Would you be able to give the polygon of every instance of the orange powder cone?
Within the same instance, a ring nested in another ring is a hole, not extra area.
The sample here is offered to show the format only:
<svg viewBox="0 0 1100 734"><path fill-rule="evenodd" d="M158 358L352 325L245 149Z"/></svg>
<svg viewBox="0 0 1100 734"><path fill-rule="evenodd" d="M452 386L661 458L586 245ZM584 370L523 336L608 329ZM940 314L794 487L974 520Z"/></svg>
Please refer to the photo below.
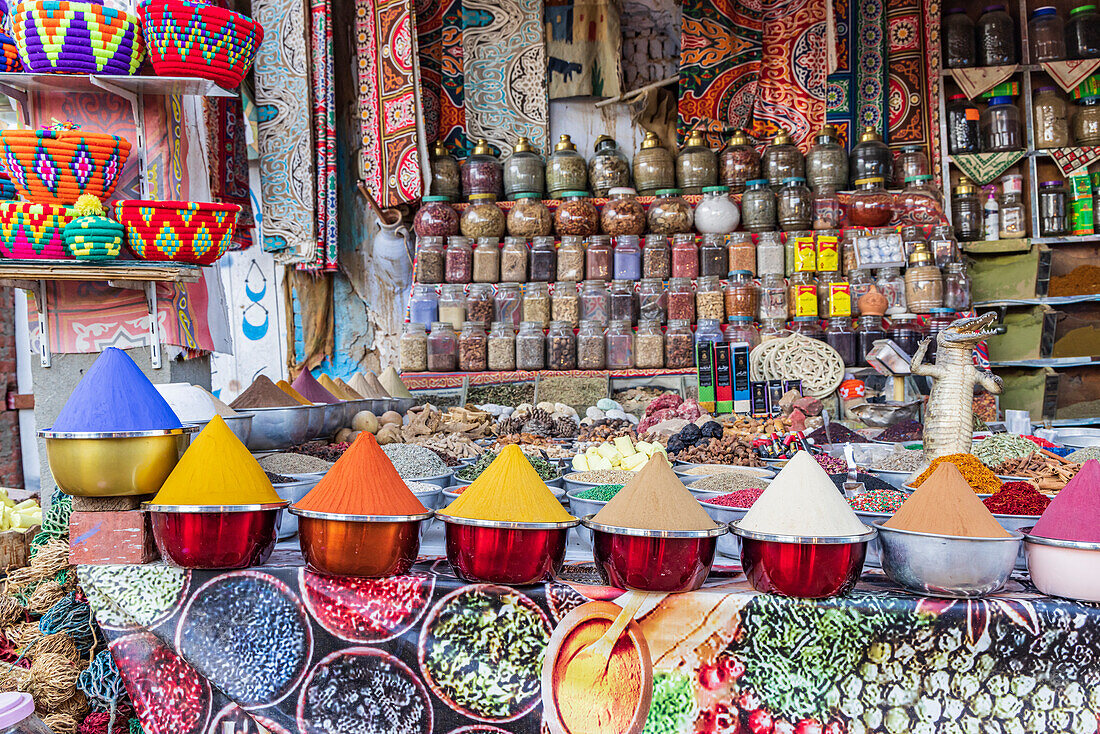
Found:
<svg viewBox="0 0 1100 734"><path fill-rule="evenodd" d="M261 467L220 416L215 416L194 439L153 500L153 505L248 505L282 502Z"/></svg>
<svg viewBox="0 0 1100 734"><path fill-rule="evenodd" d="M504 522L525 522L536 523L572 521L576 519L566 511L531 465L517 445L512 444L505 447L489 467L452 502L437 514L460 518Z"/></svg>
<svg viewBox="0 0 1100 734"><path fill-rule="evenodd" d="M427 511L398 474L392 463L379 446L373 435L363 432L328 471L316 486L294 505L295 509L336 514L390 516L423 514Z"/></svg>
<svg viewBox="0 0 1100 734"><path fill-rule="evenodd" d="M1010 536L986 507L954 464L943 462L936 469L913 493L884 525L895 529L952 536L1002 538Z"/></svg>
<svg viewBox="0 0 1100 734"><path fill-rule="evenodd" d="M280 380L274 384L299 403L305 405L313 404L304 397L285 380Z"/></svg>

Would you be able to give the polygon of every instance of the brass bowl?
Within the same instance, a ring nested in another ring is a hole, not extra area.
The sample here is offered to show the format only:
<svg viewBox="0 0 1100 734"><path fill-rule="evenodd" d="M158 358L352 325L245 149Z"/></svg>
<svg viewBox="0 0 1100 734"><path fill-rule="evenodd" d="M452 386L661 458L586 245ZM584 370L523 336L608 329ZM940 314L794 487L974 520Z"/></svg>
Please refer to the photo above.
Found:
<svg viewBox="0 0 1100 734"><path fill-rule="evenodd" d="M45 439L47 455L52 474L59 488L68 495L95 497L133 496L157 493L189 445L191 434L199 429L195 425L176 429L134 432L98 433L67 433L48 430L39 431L39 435Z"/></svg>

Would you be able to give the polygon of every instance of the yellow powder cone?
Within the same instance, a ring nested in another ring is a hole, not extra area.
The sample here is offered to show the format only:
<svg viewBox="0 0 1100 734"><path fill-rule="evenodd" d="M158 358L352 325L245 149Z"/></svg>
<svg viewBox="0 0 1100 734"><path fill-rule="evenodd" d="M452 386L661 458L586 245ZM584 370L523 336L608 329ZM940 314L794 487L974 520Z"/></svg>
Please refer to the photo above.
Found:
<svg viewBox="0 0 1100 734"><path fill-rule="evenodd" d="M341 400L347 400L340 388L335 381L326 374L322 374L318 380L319 384L334 396Z"/></svg>
<svg viewBox="0 0 1100 734"><path fill-rule="evenodd" d="M336 378L335 383L340 391L340 396L347 400L356 400L363 399L363 396L353 389L344 381L340 378Z"/></svg>
<svg viewBox="0 0 1100 734"><path fill-rule="evenodd" d="M414 397L400 378L395 368L391 365L385 369L378 379L380 383L391 396L397 398L410 398Z"/></svg>
<svg viewBox="0 0 1100 734"><path fill-rule="evenodd" d="M301 404L308 405L313 404L303 396L296 390L285 380L280 380L274 384L281 389L281 390Z"/></svg>
<svg viewBox="0 0 1100 734"><path fill-rule="evenodd" d="M460 518L504 522L527 522L534 523L563 522L577 519L566 511L531 465L517 445L513 444L505 447L484 472L457 498L437 514Z"/></svg>
<svg viewBox="0 0 1100 734"><path fill-rule="evenodd" d="M165 505L248 505L281 502L271 483L258 463L219 415L215 416L194 439L153 500L152 504Z"/></svg>

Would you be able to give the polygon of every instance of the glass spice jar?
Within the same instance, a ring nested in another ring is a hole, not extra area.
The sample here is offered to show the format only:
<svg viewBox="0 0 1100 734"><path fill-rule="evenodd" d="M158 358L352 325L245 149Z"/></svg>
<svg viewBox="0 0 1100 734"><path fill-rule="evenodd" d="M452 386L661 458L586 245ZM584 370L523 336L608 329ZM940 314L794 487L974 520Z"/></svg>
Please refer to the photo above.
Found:
<svg viewBox="0 0 1100 734"><path fill-rule="evenodd" d="M525 321L520 324L520 329L516 339L516 367L520 370L541 370L545 368L545 349L544 326L541 322L529 322Z"/></svg>
<svg viewBox="0 0 1100 734"><path fill-rule="evenodd" d="M955 7L947 11L942 22L942 41L943 65L948 69L973 67L977 65L977 54L974 23L969 17L965 8Z"/></svg>
<svg viewBox="0 0 1100 734"><path fill-rule="evenodd" d="M1047 237L1058 237L1067 235L1069 231L1069 197L1068 192L1062 181L1043 181L1040 186L1039 201L1040 236Z"/></svg>
<svg viewBox="0 0 1100 734"><path fill-rule="evenodd" d="M695 300L691 279L674 277L669 280L668 295L668 316L670 323L674 320L693 321L695 317Z"/></svg>
<svg viewBox="0 0 1100 734"><path fill-rule="evenodd" d="M552 230L552 217L550 211L538 194L528 193L521 193L516 196L515 202L509 211L506 218L506 229L510 236L528 238L549 235Z"/></svg>
<svg viewBox="0 0 1100 734"><path fill-rule="evenodd" d="M1002 4L993 4L985 7L975 26L978 67L1013 65L1017 63L1015 23Z"/></svg>
<svg viewBox="0 0 1100 734"><path fill-rule="evenodd" d="M964 242L977 241L981 240L983 236L983 207L978 195L978 189L967 178L961 178L952 195L952 207L954 232L957 239Z"/></svg>
<svg viewBox="0 0 1100 734"><path fill-rule="evenodd" d="M875 341L885 339L887 335L882 327L882 317L878 315L861 315L858 320L857 334L859 345L859 366L868 366L867 355L873 350Z"/></svg>
<svg viewBox="0 0 1100 734"><path fill-rule="evenodd" d="M518 194L536 194L541 198L545 193L545 164L541 155L537 152L526 137L520 137L513 149L512 154L505 163L503 167L503 182L505 197L509 200L514 200Z"/></svg>
<svg viewBox="0 0 1100 734"><path fill-rule="evenodd" d="M1024 145L1018 109L1010 96L998 96L990 99L988 108L982 113L980 121L982 152L1005 152L1023 149Z"/></svg>
<svg viewBox="0 0 1100 734"><path fill-rule="evenodd" d="M606 135L602 135L597 138L594 147L594 154L589 163L588 178L592 192L597 197L606 197L613 188L631 187L630 163L614 139Z"/></svg>
<svg viewBox="0 0 1100 734"><path fill-rule="evenodd" d="M464 237L475 239L482 237L504 237L506 230L506 216L497 204L495 195L489 194L474 194L469 196L470 202L460 219L460 231Z"/></svg>
<svg viewBox="0 0 1100 734"><path fill-rule="evenodd" d="M502 169L500 162L485 139L477 139L473 152L461 165L462 193L469 199L475 195L486 194L499 199L503 194Z"/></svg>
<svg viewBox="0 0 1100 734"><path fill-rule="evenodd" d="M923 335L915 314L903 313L891 317L888 335L902 350L906 354L910 356L914 354Z"/></svg>
<svg viewBox="0 0 1100 734"><path fill-rule="evenodd" d="M893 182L894 188L899 189L904 187L908 177L930 175L931 173L929 160L923 145L907 145L902 147L899 154L894 162L894 177Z"/></svg>
<svg viewBox="0 0 1100 734"><path fill-rule="evenodd" d="M664 337L662 333L660 321L642 320L639 324L634 339L634 366L640 369L658 369L664 367Z"/></svg>
<svg viewBox="0 0 1100 734"><path fill-rule="evenodd" d="M586 280L582 285L580 297L580 317L582 321L591 321L606 324L610 319L610 296L608 292L606 282L598 280Z"/></svg>
<svg viewBox="0 0 1100 734"><path fill-rule="evenodd" d="M562 236L557 252L557 276L559 280L580 282L584 280L585 264L585 251L583 238L578 236Z"/></svg>
<svg viewBox="0 0 1100 734"><path fill-rule="evenodd" d="M586 263L586 275L588 279L608 281L612 279L613 267L612 241L610 237L605 235L598 235L587 238Z"/></svg>
<svg viewBox="0 0 1100 734"><path fill-rule="evenodd" d="M472 279L472 249L469 238L465 236L455 236L448 238L445 254L445 282L450 283L469 283Z"/></svg>
<svg viewBox="0 0 1100 734"><path fill-rule="evenodd" d="M976 153L980 151L980 112L976 106L968 100L965 94L953 94L948 98L949 102L946 108L948 149L951 155Z"/></svg>
<svg viewBox="0 0 1100 734"><path fill-rule="evenodd" d="M433 322L439 320L439 298L434 285L417 283L412 286L409 309L411 322L422 324L425 329L429 328Z"/></svg>
<svg viewBox="0 0 1100 734"><path fill-rule="evenodd" d="M816 293L817 299L817 314L821 317L827 317L831 315L830 306L832 295L831 284L843 282L843 277L837 272L819 272L816 276L815 281L817 289Z"/></svg>
<svg viewBox="0 0 1100 734"><path fill-rule="evenodd" d="M707 145L702 133L698 131L692 131L676 159L677 185L684 194L699 194L704 187L714 186L717 182L718 168L717 156Z"/></svg>
<svg viewBox="0 0 1100 734"><path fill-rule="evenodd" d="M831 346L837 351L846 367L855 367L859 361L857 337L850 317L833 317L828 319L825 334L825 342Z"/></svg>
<svg viewBox="0 0 1100 734"><path fill-rule="evenodd" d="M546 186L548 194L551 198L560 198L566 191L586 191L588 184L587 164L572 142L569 135L562 134L548 160L546 168Z"/></svg>
<svg viewBox="0 0 1100 734"><path fill-rule="evenodd" d="M634 337L630 322L623 320L612 320L605 335L606 349L606 359L607 369L630 369L634 367Z"/></svg>
<svg viewBox="0 0 1100 734"><path fill-rule="evenodd" d="M1100 145L1100 96L1082 97L1077 103L1077 108L1073 118L1073 135L1075 144L1079 146L1095 146Z"/></svg>
<svg viewBox="0 0 1100 734"><path fill-rule="evenodd" d="M576 341L572 326L565 322L555 321L550 324L546 339L546 364L548 370L576 370Z"/></svg>
<svg viewBox="0 0 1100 734"><path fill-rule="evenodd" d="M806 316L804 317L794 317L791 322L790 329L792 333L799 334L805 337L825 342L825 334L817 317L815 316Z"/></svg>
<svg viewBox="0 0 1100 734"><path fill-rule="evenodd" d="M728 188L724 186L703 187L703 195L702 199L695 209L694 220L696 230L701 233L725 234L735 231L740 221L740 212L737 204L730 198Z"/></svg>
<svg viewBox="0 0 1100 734"><path fill-rule="evenodd" d="M933 227L929 239L929 244L933 252L936 264L942 268L948 263L958 259L958 248L953 229L951 225L939 225Z"/></svg>
<svg viewBox="0 0 1100 734"><path fill-rule="evenodd" d="M843 212L836 189L831 186L822 186L817 188L813 196L812 206L813 218L813 229L817 231L839 229L843 218Z"/></svg>
<svg viewBox="0 0 1100 734"><path fill-rule="evenodd" d="M803 155L794 143L790 135L784 130L780 129L770 145L765 148L762 157L762 174L773 189L778 189L788 177L805 177L805 163Z"/></svg>
<svg viewBox="0 0 1100 734"><path fill-rule="evenodd" d="M906 259L917 249L927 247L927 242L924 233L923 227L917 226L903 226L900 230L900 234L902 245L902 250Z"/></svg>
<svg viewBox="0 0 1100 734"><path fill-rule="evenodd" d="M836 127L832 125L825 125L818 132L813 144L806 155L805 165L807 182L810 188L816 191L823 187L829 187L835 191L845 187L848 182L848 170L849 162L847 152L840 142Z"/></svg>
<svg viewBox="0 0 1100 734"><path fill-rule="evenodd" d="M501 251L501 282L523 283L527 281L527 264L529 256L527 243L524 238L515 236L505 237L504 245Z"/></svg>
<svg viewBox="0 0 1100 734"><path fill-rule="evenodd" d="M551 322L551 310L548 284L543 282L533 282L526 285L524 291L522 305L522 321L531 321L541 323L544 328Z"/></svg>
<svg viewBox="0 0 1100 734"><path fill-rule="evenodd" d="M893 215L893 198L883 187L883 179L878 177L857 180L856 189L849 197L848 212L848 218L851 225L861 227L878 227L887 224Z"/></svg>
<svg viewBox="0 0 1100 734"><path fill-rule="evenodd" d="M577 369L584 370L606 370L606 358L604 328L601 322L586 320L582 320L576 338L577 360Z"/></svg>
<svg viewBox="0 0 1100 734"><path fill-rule="evenodd" d="M935 362L938 344L938 334L950 326L956 320L954 312L946 308L940 308L938 309L933 309L931 314L926 321L927 329L927 334L930 341L926 355L927 363L931 364Z"/></svg>
<svg viewBox="0 0 1100 734"><path fill-rule="evenodd" d="M686 200L681 197L679 189L663 189L658 191L655 199L648 209L647 222L649 231L656 234L671 235L679 233L690 232L693 225L693 210Z"/></svg>
<svg viewBox="0 0 1100 734"><path fill-rule="evenodd" d="M492 285L483 283L476 283L469 285L466 296L466 318L468 322L474 322L482 324L487 328L494 319L494 290Z"/></svg>
<svg viewBox="0 0 1100 734"><path fill-rule="evenodd" d="M613 259L614 278L621 280L639 280L642 276L641 249L636 235L622 235L614 238Z"/></svg>
<svg viewBox="0 0 1100 734"><path fill-rule="evenodd" d="M927 174L908 177L905 188L895 197L894 206L896 215L904 221L932 222L937 221L942 221L943 207L943 200L942 195L932 182L933 176Z"/></svg>
<svg viewBox="0 0 1100 734"><path fill-rule="evenodd" d="M602 232L610 236L629 235L639 236L644 233L646 224L646 213L644 208L638 200L634 189L617 187L609 191L609 199L603 207L600 219Z"/></svg>
<svg viewBox="0 0 1100 734"><path fill-rule="evenodd" d="M866 234L867 230L863 228L849 227L844 230L840 246L841 252L841 272L847 274L856 269L858 265L856 249L856 239Z"/></svg>
<svg viewBox="0 0 1100 734"><path fill-rule="evenodd" d="M616 280L611 282L609 290L609 300L610 306L609 321L624 320L632 323L635 319L635 296L632 283L628 281Z"/></svg>
<svg viewBox="0 0 1100 734"><path fill-rule="evenodd" d="M696 302L696 311L700 319L712 319L723 320L725 313L724 295L718 276L701 276L697 279Z"/></svg>
<svg viewBox="0 0 1100 734"><path fill-rule="evenodd" d="M464 323L462 331L459 337L458 348L458 367L460 371L467 372L487 371L487 336L482 323L469 321Z"/></svg>
<svg viewBox="0 0 1100 734"><path fill-rule="evenodd" d="M557 279L556 258L556 249L553 237L547 236L533 238L529 252L528 279L532 282L552 282Z"/></svg>
<svg viewBox="0 0 1100 734"><path fill-rule="evenodd" d="M785 271L785 250L782 240L782 235L777 232L763 232L758 237L756 257L757 267L757 273L762 276L773 274L783 275Z"/></svg>
<svg viewBox="0 0 1100 734"><path fill-rule="evenodd" d="M966 311L970 309L971 303L971 280L968 274L964 263L952 262L944 266L943 281L943 307L955 311Z"/></svg>
<svg viewBox="0 0 1100 734"><path fill-rule="evenodd" d="M427 371L427 348L428 336L423 323L414 322L402 324L402 333L399 344L399 358L401 372L420 372Z"/></svg>
<svg viewBox="0 0 1100 734"><path fill-rule="evenodd" d="M640 195L647 196L655 194L658 190L675 187L675 164L672 153L662 144L658 135L652 131L647 131L643 140L639 151L635 154L633 162L633 176L636 189Z"/></svg>
<svg viewBox="0 0 1100 734"><path fill-rule="evenodd" d="M701 344L719 344L724 342L724 336L719 319L711 319L703 318L698 320L695 336L695 347L697 352Z"/></svg>
<svg viewBox="0 0 1100 734"><path fill-rule="evenodd" d="M642 254L643 266L643 277L665 280L671 276L671 256L668 237L664 235L649 234L645 236Z"/></svg>
<svg viewBox="0 0 1100 734"><path fill-rule="evenodd" d="M743 317L736 317L729 320L725 333L725 342L732 344L747 344L750 350L760 344L760 334L759 330L751 318Z"/></svg>
<svg viewBox="0 0 1100 734"><path fill-rule="evenodd" d="M643 278L639 283L638 301L639 321L647 320L662 323L666 320L667 298L663 282L659 279Z"/></svg>
<svg viewBox="0 0 1100 734"><path fill-rule="evenodd" d="M777 206L776 195L769 185L767 179L753 179L748 182L748 187L742 196L742 205L743 227L748 231L754 233L770 232L777 229Z"/></svg>
<svg viewBox="0 0 1100 734"><path fill-rule="evenodd" d="M1068 21L1065 25L1065 42L1067 59L1087 59L1100 57L1100 15L1094 2L1077 6L1070 12Z"/></svg>
<svg viewBox="0 0 1100 734"><path fill-rule="evenodd" d="M763 276L759 290L757 312L756 317L762 321L768 319L786 319L788 315L788 294L786 281L780 272Z"/></svg>
<svg viewBox="0 0 1100 734"><path fill-rule="evenodd" d="M568 281L557 281L554 286L551 302L552 321L566 321L574 327L578 327L580 320L579 295L576 282Z"/></svg>
<svg viewBox="0 0 1100 734"><path fill-rule="evenodd" d="M907 308L914 313L921 314L930 313L932 309L941 307L943 303L943 289L942 276L939 268L934 265L931 253L925 248L917 248L909 258L909 264L904 277Z"/></svg>
<svg viewBox="0 0 1100 734"><path fill-rule="evenodd" d="M1007 174L1001 177L1002 189L1002 196L1000 200L999 233L1001 239L1014 239L1026 237L1027 233L1027 218L1025 204L1022 197L1023 185L1023 177L1018 174Z"/></svg>
<svg viewBox="0 0 1100 734"><path fill-rule="evenodd" d="M694 339L689 320L678 319L669 321L665 334L665 368L670 369L688 369L694 365Z"/></svg>
<svg viewBox="0 0 1100 734"><path fill-rule="evenodd" d="M727 250L727 263L730 271L747 271L754 275L757 271L757 249L753 242L751 234L747 232L736 232L726 236Z"/></svg>
<svg viewBox="0 0 1100 734"><path fill-rule="evenodd" d="M413 226L414 233L419 237L432 236L440 236L445 237L459 234L459 217L457 213L450 205L450 197L442 196L425 196L422 204L414 217Z"/></svg>
<svg viewBox="0 0 1100 734"><path fill-rule="evenodd" d="M465 287L460 284L446 284L441 287L441 294L439 299L438 306L440 320L451 324L453 329L460 330L466 318L466 308Z"/></svg>
<svg viewBox="0 0 1100 734"><path fill-rule="evenodd" d="M859 309L858 304L860 298L872 290L875 286L875 282L869 271L864 269L853 269L847 273L849 282L849 291L852 311L853 315L859 315Z"/></svg>
<svg viewBox="0 0 1100 734"><path fill-rule="evenodd" d="M458 358L458 340L452 324L448 322L437 322L432 325L431 332L427 339L427 370L433 372L452 372L456 370Z"/></svg>
<svg viewBox="0 0 1100 734"><path fill-rule="evenodd" d="M696 278L699 274L699 252L696 242L696 235L686 233L674 235L671 251L671 273L673 278Z"/></svg>
<svg viewBox="0 0 1100 734"><path fill-rule="evenodd" d="M700 262L699 273L705 276L713 275L722 278L729 272L729 267L724 235L712 234L707 234L702 236L702 241L699 247L699 258Z"/></svg>
<svg viewBox="0 0 1100 734"><path fill-rule="evenodd" d="M887 300L886 314L893 314L904 313L907 308L904 281L899 268L893 267L889 268L883 268L878 271L876 282L876 287Z"/></svg>
<svg viewBox="0 0 1100 734"><path fill-rule="evenodd" d="M514 325L510 322L493 322L487 339L488 345L487 365L490 371L512 371L516 369L516 338Z"/></svg>
<svg viewBox="0 0 1100 734"><path fill-rule="evenodd" d="M1066 58L1066 44L1064 22L1054 6L1044 6L1033 11L1028 24L1028 35L1031 51L1031 63L1038 63L1062 60Z"/></svg>
<svg viewBox="0 0 1100 734"><path fill-rule="evenodd" d="M559 236L570 235L582 236L586 237L597 233L599 229L599 213L591 201L588 193L581 191L567 191L562 193L562 202L557 208L554 215L554 229Z"/></svg>
<svg viewBox="0 0 1100 734"><path fill-rule="evenodd" d="M454 156L449 153L445 145L438 141L432 147L429 157L429 166L431 173L431 178L429 189L431 195L446 197L452 201L459 200L462 195L461 176L458 162Z"/></svg>
<svg viewBox="0 0 1100 734"><path fill-rule="evenodd" d="M479 283L496 283L500 281L500 271L501 249L499 239L494 237L479 238L473 251L473 281Z"/></svg>
<svg viewBox="0 0 1100 734"><path fill-rule="evenodd" d="M761 159L752 142L743 130L736 130L719 158L719 182L728 187L731 193L742 193L746 188L747 182L760 176Z"/></svg>
<svg viewBox="0 0 1100 734"><path fill-rule="evenodd" d="M435 284L443 282L445 274L445 250L443 237L422 237L417 240L416 279L419 283Z"/></svg>
<svg viewBox="0 0 1100 734"><path fill-rule="evenodd" d="M514 283L500 283L497 288L494 298L494 321L509 323L516 329L520 324L522 309L522 293L518 284Z"/></svg>
<svg viewBox="0 0 1100 734"><path fill-rule="evenodd" d="M853 188L857 187L860 180L871 178L879 178L883 182L893 180L893 154L884 142L880 133L872 127L868 126L864 128L858 143L851 149L849 170L850 182Z"/></svg>
<svg viewBox="0 0 1100 734"><path fill-rule="evenodd" d="M761 344L773 339L782 338L791 334L787 327L787 318L782 319L768 319L761 322L760 334Z"/></svg>
<svg viewBox="0 0 1100 734"><path fill-rule="evenodd" d="M750 273L743 271L734 271L730 273L724 296L725 315L727 319L743 317L750 319L755 318L757 314L760 292Z"/></svg>
<svg viewBox="0 0 1100 734"><path fill-rule="evenodd" d="M809 230L812 225L813 200L810 191L805 185L805 179L801 177L789 177L784 180L784 184L777 194L777 214L780 227L783 231Z"/></svg>

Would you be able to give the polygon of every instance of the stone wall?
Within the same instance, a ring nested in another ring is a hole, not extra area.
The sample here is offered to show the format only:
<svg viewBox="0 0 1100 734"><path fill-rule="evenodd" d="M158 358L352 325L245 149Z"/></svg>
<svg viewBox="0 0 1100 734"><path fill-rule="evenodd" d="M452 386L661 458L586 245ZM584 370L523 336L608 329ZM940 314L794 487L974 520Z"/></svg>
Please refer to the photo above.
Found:
<svg viewBox="0 0 1100 734"><path fill-rule="evenodd" d="M625 0L621 17L624 84L626 90L632 90L677 74L680 45L680 28L681 14L679 5L671 0Z"/></svg>

